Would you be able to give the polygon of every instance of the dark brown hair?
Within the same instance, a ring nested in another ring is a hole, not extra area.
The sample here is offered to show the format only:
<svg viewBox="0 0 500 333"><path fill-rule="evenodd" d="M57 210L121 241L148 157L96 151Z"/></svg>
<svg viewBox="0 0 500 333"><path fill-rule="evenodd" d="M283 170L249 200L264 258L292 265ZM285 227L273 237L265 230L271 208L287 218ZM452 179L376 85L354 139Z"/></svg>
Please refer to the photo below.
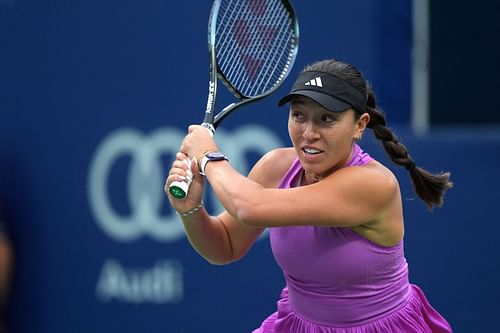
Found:
<svg viewBox="0 0 500 333"><path fill-rule="evenodd" d="M449 181L450 173L444 172L433 174L420 167L416 166L406 147L402 144L392 130L387 127L384 112L377 107L376 98L372 89L359 70L349 64L336 60L332 59L317 62L305 68L304 71L317 71L326 72L341 78L360 91L366 96L367 101L366 110L370 117L370 121L366 127L372 129L376 138L381 141L384 148L392 162L406 168L410 175L416 194L423 200L430 210L435 206L442 206L445 192L454 185ZM358 117L361 115L356 111Z"/></svg>

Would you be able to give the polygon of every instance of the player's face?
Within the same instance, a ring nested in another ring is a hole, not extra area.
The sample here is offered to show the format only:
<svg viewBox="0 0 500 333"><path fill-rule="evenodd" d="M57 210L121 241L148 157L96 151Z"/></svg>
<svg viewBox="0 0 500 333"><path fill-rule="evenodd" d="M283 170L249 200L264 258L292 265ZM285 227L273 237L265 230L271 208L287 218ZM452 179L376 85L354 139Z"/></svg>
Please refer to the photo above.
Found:
<svg viewBox="0 0 500 333"><path fill-rule="evenodd" d="M350 158L353 148L353 140L359 128L358 122L355 118L355 113L352 109L342 112L333 112L329 111L310 99L302 96L293 96L291 104L288 126L290 137L296 151L299 159L306 173L313 174L320 179L325 177L336 170L344 166Z"/></svg>

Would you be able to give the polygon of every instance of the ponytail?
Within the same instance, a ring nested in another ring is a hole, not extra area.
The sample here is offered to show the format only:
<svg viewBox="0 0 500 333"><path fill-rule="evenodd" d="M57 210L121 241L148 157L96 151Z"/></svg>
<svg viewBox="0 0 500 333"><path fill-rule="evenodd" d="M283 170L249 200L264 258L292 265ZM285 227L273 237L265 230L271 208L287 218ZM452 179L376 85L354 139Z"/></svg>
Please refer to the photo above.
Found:
<svg viewBox="0 0 500 333"><path fill-rule="evenodd" d="M424 201L428 208L432 210L433 206L442 206L445 192L454 185L449 180L450 176L449 172L433 174L420 167L416 166L405 145L402 144L394 133L386 125L385 115L376 107L376 102L374 94L370 87L367 88L367 110L370 116L370 121L366 127L373 129L376 139L381 140L384 148L392 162L398 165L405 167L409 173L416 193L420 199Z"/></svg>

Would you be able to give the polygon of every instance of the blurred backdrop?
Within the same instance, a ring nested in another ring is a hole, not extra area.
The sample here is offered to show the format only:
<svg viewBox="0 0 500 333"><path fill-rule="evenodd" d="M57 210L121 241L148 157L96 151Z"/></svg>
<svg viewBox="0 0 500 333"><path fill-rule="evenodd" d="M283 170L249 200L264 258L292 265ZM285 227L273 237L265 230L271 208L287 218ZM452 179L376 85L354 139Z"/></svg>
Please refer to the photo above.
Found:
<svg viewBox="0 0 500 333"><path fill-rule="evenodd" d="M263 237L243 260L228 266L210 266L190 248L178 219L169 206L162 189L167 170L189 123L200 123L208 89L207 24L211 1L97 0L0 0L0 222L1 239L11 242L13 251L12 280L6 288L6 320L12 333L117 332L250 333L274 308L284 281L270 251L267 237ZM375 157L392 168L401 181L405 207L406 251L412 282L421 286L434 306L449 320L456 332L499 332L500 244L497 239L500 228L500 110L498 104L500 57L498 41L500 2L481 0L473 2L406 0L294 0L302 33L298 58L290 78L276 94L229 117L215 137L238 170L245 173L263 152L289 143L286 126L287 110L276 107L277 99L290 88L294 77L305 65L324 58L338 58L358 66L372 84L390 123L419 165L433 171L451 171L455 187L449 191L444 207L429 213L414 194L405 171L392 167L378 144L367 134L362 144ZM208 192L206 200L208 210L214 213L221 209ZM233 100L223 93L216 103L221 108Z"/></svg>

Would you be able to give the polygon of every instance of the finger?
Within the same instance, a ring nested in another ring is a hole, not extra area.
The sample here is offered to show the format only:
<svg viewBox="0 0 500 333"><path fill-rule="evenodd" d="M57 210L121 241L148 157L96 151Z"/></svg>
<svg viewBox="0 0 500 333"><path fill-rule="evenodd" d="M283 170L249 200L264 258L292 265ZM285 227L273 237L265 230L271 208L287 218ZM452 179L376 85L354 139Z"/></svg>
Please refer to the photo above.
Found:
<svg viewBox="0 0 500 333"><path fill-rule="evenodd" d="M174 181L185 181L188 177L185 176L185 175L177 173L169 174L166 180L166 183L170 183L169 184Z"/></svg>
<svg viewBox="0 0 500 333"><path fill-rule="evenodd" d="M193 157L191 160L190 170L195 174L198 174L200 172L199 167L199 165L196 157Z"/></svg>
<svg viewBox="0 0 500 333"><path fill-rule="evenodd" d="M187 172L187 170L183 167L174 167L169 170L167 177L171 175L175 175L186 176Z"/></svg>
<svg viewBox="0 0 500 333"><path fill-rule="evenodd" d="M186 160L186 159L182 160L176 160L172 162L172 168L175 168L185 170L187 169Z"/></svg>
<svg viewBox="0 0 500 333"><path fill-rule="evenodd" d="M187 154L181 151L180 151L176 153L176 158L177 160L181 160L181 161L187 158L188 156Z"/></svg>
<svg viewBox="0 0 500 333"><path fill-rule="evenodd" d="M198 125L190 125L188 128L188 133L192 133L193 132L202 126Z"/></svg>
<svg viewBox="0 0 500 333"><path fill-rule="evenodd" d="M197 172L197 168L193 171L193 160L188 157L185 158L181 160L178 159L172 162L172 166L169 172L169 175L178 174L182 176L186 176L187 178L192 179L193 175L194 172Z"/></svg>

